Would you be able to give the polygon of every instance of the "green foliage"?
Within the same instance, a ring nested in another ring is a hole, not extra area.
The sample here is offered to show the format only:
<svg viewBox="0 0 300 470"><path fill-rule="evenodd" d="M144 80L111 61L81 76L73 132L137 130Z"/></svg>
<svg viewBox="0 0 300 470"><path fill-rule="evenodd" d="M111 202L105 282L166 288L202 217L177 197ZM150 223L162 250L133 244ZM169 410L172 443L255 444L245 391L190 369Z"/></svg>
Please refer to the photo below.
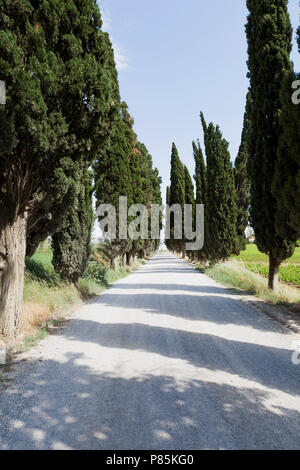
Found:
<svg viewBox="0 0 300 470"><path fill-rule="evenodd" d="M292 65L290 59L292 32L287 6L287 0L271 0L267 1L255 0L247 0L247 5L250 13L246 27L249 59L248 63L250 83L251 101L249 108L249 117L251 124L248 136L248 165L251 187L251 224L255 230L256 240L259 249L270 256L270 267L291 256L295 245L287 238L283 238L277 231L277 227L275 222L278 209L276 201L272 193L272 188L281 132L279 119L282 109L280 95L284 74L292 72ZM271 282L269 287L273 287Z"/></svg>
<svg viewBox="0 0 300 470"><path fill-rule="evenodd" d="M195 163L195 173L194 178L196 185L196 203L205 205L206 193L206 168L204 159L203 154L199 140L197 141L197 145L194 141L192 144Z"/></svg>
<svg viewBox="0 0 300 470"><path fill-rule="evenodd" d="M278 208L275 221L276 230L279 235L289 240L296 242L300 235L300 105L295 105L291 99L292 82L300 78L291 71L285 74L282 84L281 97L280 129L280 135L278 149L278 158L276 164L272 189L273 195L277 202Z"/></svg>
<svg viewBox="0 0 300 470"><path fill-rule="evenodd" d="M93 280L99 284L104 286L108 286L107 282L106 277L108 270L108 269L96 260L92 259L91 259L88 264L86 269L83 275L83 279L88 279Z"/></svg>
<svg viewBox="0 0 300 470"><path fill-rule="evenodd" d="M82 276L87 266L88 259L90 255L90 251L91 233L94 221L94 216L92 204L92 174L85 167L85 163L83 163L83 167L77 175L77 193L74 197L73 202L69 209L60 226L60 230L55 233L52 238L53 256L53 264L56 271L63 279L77 284L79 277Z"/></svg>
<svg viewBox="0 0 300 470"><path fill-rule="evenodd" d="M182 209L182 223L183 221L184 214L185 194L185 174L184 167L179 157L178 151L176 147L175 143L172 144L171 165L171 174L170 197L170 207L177 203ZM174 220L174 216L175 215L171 214L170 229L171 227L171 238L168 243L169 247L173 250L178 252L182 252L184 248L184 240L174 240L175 227L175 223L178 222Z"/></svg>
<svg viewBox="0 0 300 470"><path fill-rule="evenodd" d="M102 23L99 8L93 0L84 0L80 2L51 0L38 4L32 0L22 0L18 2L1 0L0 37L0 79L6 81L7 103L0 111L0 206L5 207L5 223L14 217L16 206L22 212L30 201L28 228L29 253L33 253L40 241L55 230L73 198L76 162L83 157L90 163L105 141L115 114L114 95L112 76L116 72L111 66L111 51L108 38L101 30ZM22 182L22 191L16 190Z"/></svg>
<svg viewBox="0 0 300 470"><path fill-rule="evenodd" d="M205 244L204 249L211 261L225 260L235 251L237 242L236 226L237 214L234 175L229 153L227 140L223 139L220 129L211 123L207 126L203 115L201 112L201 118L204 134L207 168L207 186L205 214Z"/></svg>
<svg viewBox="0 0 300 470"><path fill-rule="evenodd" d="M237 200L237 224L236 228L237 230L238 242L236 251L237 255L241 251L245 250L246 246L246 240L245 231L248 225L249 219L250 189L250 187L247 173L248 151L247 146L247 142L249 127L248 111L250 99L250 95L248 92L247 98L246 111L244 117L244 122L241 143L237 157L235 161L234 175L235 177L235 185Z"/></svg>

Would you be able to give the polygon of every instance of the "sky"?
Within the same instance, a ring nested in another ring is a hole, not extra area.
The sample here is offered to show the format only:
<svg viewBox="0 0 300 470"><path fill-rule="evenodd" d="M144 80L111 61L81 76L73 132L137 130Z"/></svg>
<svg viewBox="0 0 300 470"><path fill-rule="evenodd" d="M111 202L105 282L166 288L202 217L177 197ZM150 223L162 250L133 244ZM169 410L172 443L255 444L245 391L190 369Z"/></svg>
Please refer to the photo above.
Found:
<svg viewBox="0 0 300 470"><path fill-rule="evenodd" d="M176 143L181 160L187 165L192 175L194 174L194 163L192 149L192 141L198 139L203 142L199 115L202 110L207 121L212 121L220 126L224 137L228 141L232 160L236 157L240 143L248 82L247 75L247 46L244 28L247 18L246 0L98 0L103 20L103 29L109 32L113 43L119 76L121 96L129 105L129 110L135 121L134 129L140 141L144 143L153 157L153 161L163 179L162 191L165 202L165 189L170 179L170 162L172 141ZM294 28L292 57L296 70L300 72L300 57L296 45L296 29L299 22L299 0L289 0L289 9Z"/></svg>

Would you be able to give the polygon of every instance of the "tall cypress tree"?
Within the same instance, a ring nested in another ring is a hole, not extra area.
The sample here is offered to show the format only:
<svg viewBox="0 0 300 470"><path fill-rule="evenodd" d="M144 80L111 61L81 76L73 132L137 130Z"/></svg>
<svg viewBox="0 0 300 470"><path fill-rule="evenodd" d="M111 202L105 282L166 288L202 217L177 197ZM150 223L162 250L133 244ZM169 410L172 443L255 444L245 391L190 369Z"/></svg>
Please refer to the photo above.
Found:
<svg viewBox="0 0 300 470"><path fill-rule="evenodd" d="M94 220L94 215L92 203L92 195L93 191L92 184L92 174L86 167L86 163L83 162L81 171L78 171L77 188L77 193L74 197L73 204L69 207L68 212L64 218L59 230L52 236L53 258L53 264L56 271L60 274L63 279L77 284L79 278L85 272L90 254L91 233Z"/></svg>
<svg viewBox="0 0 300 470"><path fill-rule="evenodd" d="M37 228L46 215L50 214L51 226L55 225L56 207L61 206L59 217L63 218L68 206L74 186L72 174L75 163L85 157L86 161L91 162L108 136L111 123L115 114L115 105L111 72L108 62L107 42L101 29L102 23L99 9L94 0L83 0L79 2L51 0L40 2L33 0L21 0L17 2L0 0L0 79L6 82L7 98L6 105L0 107L0 313L0 329L8 336L13 336L19 325L22 309L22 298L24 278L24 264L27 235L35 232L37 239L39 232Z"/></svg>
<svg viewBox="0 0 300 470"><path fill-rule="evenodd" d="M193 182L188 169L185 165L184 167L185 179L185 204L188 205L192 206L192 216L193 230L195 227L195 200L194 187ZM192 257L192 252L187 252L188 256ZM187 240L185 241L189 242L192 240Z"/></svg>
<svg viewBox="0 0 300 470"><path fill-rule="evenodd" d="M206 167L204 159L203 154L199 140L197 142L197 145L194 141L192 144L193 148L193 152L195 163L195 173L194 178L196 185L196 204L205 204L206 192Z"/></svg>
<svg viewBox="0 0 300 470"><path fill-rule="evenodd" d="M247 171L248 154L247 141L248 133L249 129L248 108L249 107L248 103L250 99L250 95L248 94L242 134L241 143L237 157L235 161L234 176L235 174L235 184L237 199L237 237L238 235L236 254L237 254L246 249L246 242L245 231L248 225L249 219L250 189L249 181Z"/></svg>
<svg viewBox="0 0 300 470"><path fill-rule="evenodd" d="M194 178L196 185L196 204L203 204L205 207L206 201L206 191L207 187L206 174L206 166L201 146L198 139L197 143L193 142L192 144L195 163L195 173ZM204 247L199 251L195 255L199 261L206 258Z"/></svg>
<svg viewBox="0 0 300 470"><path fill-rule="evenodd" d="M111 204L115 208L117 215L119 211L119 196L127 196L129 207L133 202L133 190L131 182L131 175L130 162L134 137L132 129L132 123L128 122L127 109L127 104L123 102L120 108L119 116L114 125L110 139L104 150L100 153L93 165L95 181L95 192L97 207L102 204ZM122 254L124 250L125 240L120 240L119 235L119 227L117 224L117 239L111 241L111 247L110 251L111 259L111 267L118 270L119 264L119 258Z"/></svg>
<svg viewBox="0 0 300 470"><path fill-rule="evenodd" d="M290 59L292 32L287 6L287 0L247 0L247 5L250 13L246 27L249 59L248 63L250 83L251 101L249 108L249 118L251 122L248 141L249 160L248 164L251 188L251 220L255 233L257 245L260 251L269 255L269 288L274 290L278 289L278 277L279 267L282 261L293 255L294 245L289 239L278 234L276 227L277 202L272 193L274 174L279 149L280 127L279 117L282 110L280 95L284 73L291 73L292 67Z"/></svg>
<svg viewBox="0 0 300 470"><path fill-rule="evenodd" d="M166 191L166 205L170 207L170 186L167 186ZM167 239L165 239L165 244L168 249L168 250L172 251L172 245L171 240Z"/></svg>
<svg viewBox="0 0 300 470"><path fill-rule="evenodd" d="M194 186L188 169L184 164L185 183L185 204L189 204L194 206L195 204Z"/></svg>
<svg viewBox="0 0 300 470"><path fill-rule="evenodd" d="M281 128L278 151L278 157L275 170L273 188L273 196L277 200L278 208L276 215L276 230L281 236L296 242L300 237L300 105L295 105L290 98L292 86L293 82L300 79L300 75L291 71L285 73L281 93L281 102L282 108L280 116L280 124ZM300 26L297 31L298 49L300 53Z"/></svg>
<svg viewBox="0 0 300 470"><path fill-rule="evenodd" d="M207 127L203 114L201 112L201 117L204 135L207 165L207 188L205 214L205 251L211 261L222 261L228 259L234 251L236 247L237 239L236 227L237 213L234 175L229 153L228 148L228 142L224 139L218 126L215 128L211 122Z"/></svg>
<svg viewBox="0 0 300 470"><path fill-rule="evenodd" d="M177 204L181 206L182 212L182 225L183 223L184 212L185 196L185 176L184 167L179 157L178 151L176 147L175 143L172 144L171 165L171 174L170 197L170 206ZM175 225L177 222L174 218L172 213L171 218L171 241L170 239L171 245L176 252L184 254L184 237L180 240L174 240Z"/></svg>

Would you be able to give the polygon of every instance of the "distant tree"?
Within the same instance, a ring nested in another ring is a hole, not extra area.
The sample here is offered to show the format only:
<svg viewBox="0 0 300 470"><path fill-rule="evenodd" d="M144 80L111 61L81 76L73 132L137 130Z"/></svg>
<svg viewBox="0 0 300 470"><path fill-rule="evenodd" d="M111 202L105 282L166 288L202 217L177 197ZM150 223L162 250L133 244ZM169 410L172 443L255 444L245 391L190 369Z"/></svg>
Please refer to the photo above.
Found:
<svg viewBox="0 0 300 470"><path fill-rule="evenodd" d="M229 258L236 248L237 238L236 228L237 212L235 188L234 175L229 153L228 148L228 142L224 139L218 126L215 128L211 122L207 127L203 114L201 112L201 119L204 133L207 167L207 186L205 216L205 251L211 261L222 261Z"/></svg>
<svg viewBox="0 0 300 470"><path fill-rule="evenodd" d="M246 240L245 231L248 225L249 221L250 190L249 181L247 171L248 154L247 141L249 129L248 108L249 107L248 102L250 99L250 95L248 94L242 134L241 143L237 157L235 161L234 175L235 177L235 184L237 199L237 243L236 254L237 254L246 249Z"/></svg>
<svg viewBox="0 0 300 470"><path fill-rule="evenodd" d="M108 38L101 30L102 23L99 9L94 0L83 0L79 2L50 0L43 2L32 0L0 0L0 79L6 82L7 97L6 106L0 106L0 305L0 329L7 337L12 337L18 328L21 319L24 276L24 264L27 242L32 244L31 253L48 234L58 227L68 208L75 185L73 176L76 163L84 157L90 163L107 139L116 111L112 70L110 64L111 48Z"/></svg>
<svg viewBox="0 0 300 470"><path fill-rule="evenodd" d="M176 147L175 143L172 144L171 165L171 174L170 197L170 206L177 204L181 207L182 211L182 226L183 224L184 211L185 197L185 176L184 167L179 157L178 151ZM185 244L183 234L181 239L176 241L174 237L175 231L175 225L179 221L176 221L173 214L171 214L171 221L170 225L171 229L171 238L170 243L172 247L175 251L184 255L186 250L184 248Z"/></svg>
<svg viewBox="0 0 300 470"><path fill-rule="evenodd" d="M93 192L92 181L92 174L86 167L85 161L83 162L81 171L78 173L77 186L77 194L74 198L73 202L64 218L59 231L54 234L52 238L53 256L53 264L56 271L61 275L62 279L72 282L77 285L79 277L82 276L86 268L90 254L91 233L94 221L94 215L92 203L92 196Z"/></svg>
<svg viewBox="0 0 300 470"><path fill-rule="evenodd" d="M292 256L295 245L288 239L278 233L276 223L278 204L272 193L272 187L280 143L281 128L279 119L282 112L282 106L280 96L284 74L292 72L292 65L290 59L292 31L287 5L287 0L271 0L267 1L255 0L247 0L247 5L250 13L246 27L248 42L248 63L250 83L251 101L249 108L249 118L251 122L248 140L248 150L249 154L248 165L250 179L251 197L250 206L251 224L255 230L256 242L260 251L269 255L269 288L277 291L279 267L282 261Z"/></svg>

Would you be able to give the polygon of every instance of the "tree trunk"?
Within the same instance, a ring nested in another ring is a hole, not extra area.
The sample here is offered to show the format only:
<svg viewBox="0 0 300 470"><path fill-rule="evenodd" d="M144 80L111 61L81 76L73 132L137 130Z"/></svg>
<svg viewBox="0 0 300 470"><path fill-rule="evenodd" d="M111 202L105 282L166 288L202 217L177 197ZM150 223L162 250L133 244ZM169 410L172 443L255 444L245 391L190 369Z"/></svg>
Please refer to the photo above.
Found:
<svg viewBox="0 0 300 470"><path fill-rule="evenodd" d="M129 253L131 252L127 253L127 262L128 266L133 267L134 263L134 258L133 253Z"/></svg>
<svg viewBox="0 0 300 470"><path fill-rule="evenodd" d="M119 256L118 256L111 258L111 269L115 271L118 271L120 267L120 260Z"/></svg>
<svg viewBox="0 0 300 470"><path fill-rule="evenodd" d="M270 255L269 260L269 282L268 287L275 292L279 291L278 290L279 280L279 269L281 262L276 259L271 256L273 255Z"/></svg>
<svg viewBox="0 0 300 470"><path fill-rule="evenodd" d="M123 267L125 268L127 265L127 257L125 252L122 256L121 260L122 266Z"/></svg>
<svg viewBox="0 0 300 470"><path fill-rule="evenodd" d="M23 299L24 277L24 271L26 247L27 213L16 217L12 223L8 224L1 229L0 238L0 331L9 339L13 338L18 330L21 318Z"/></svg>

